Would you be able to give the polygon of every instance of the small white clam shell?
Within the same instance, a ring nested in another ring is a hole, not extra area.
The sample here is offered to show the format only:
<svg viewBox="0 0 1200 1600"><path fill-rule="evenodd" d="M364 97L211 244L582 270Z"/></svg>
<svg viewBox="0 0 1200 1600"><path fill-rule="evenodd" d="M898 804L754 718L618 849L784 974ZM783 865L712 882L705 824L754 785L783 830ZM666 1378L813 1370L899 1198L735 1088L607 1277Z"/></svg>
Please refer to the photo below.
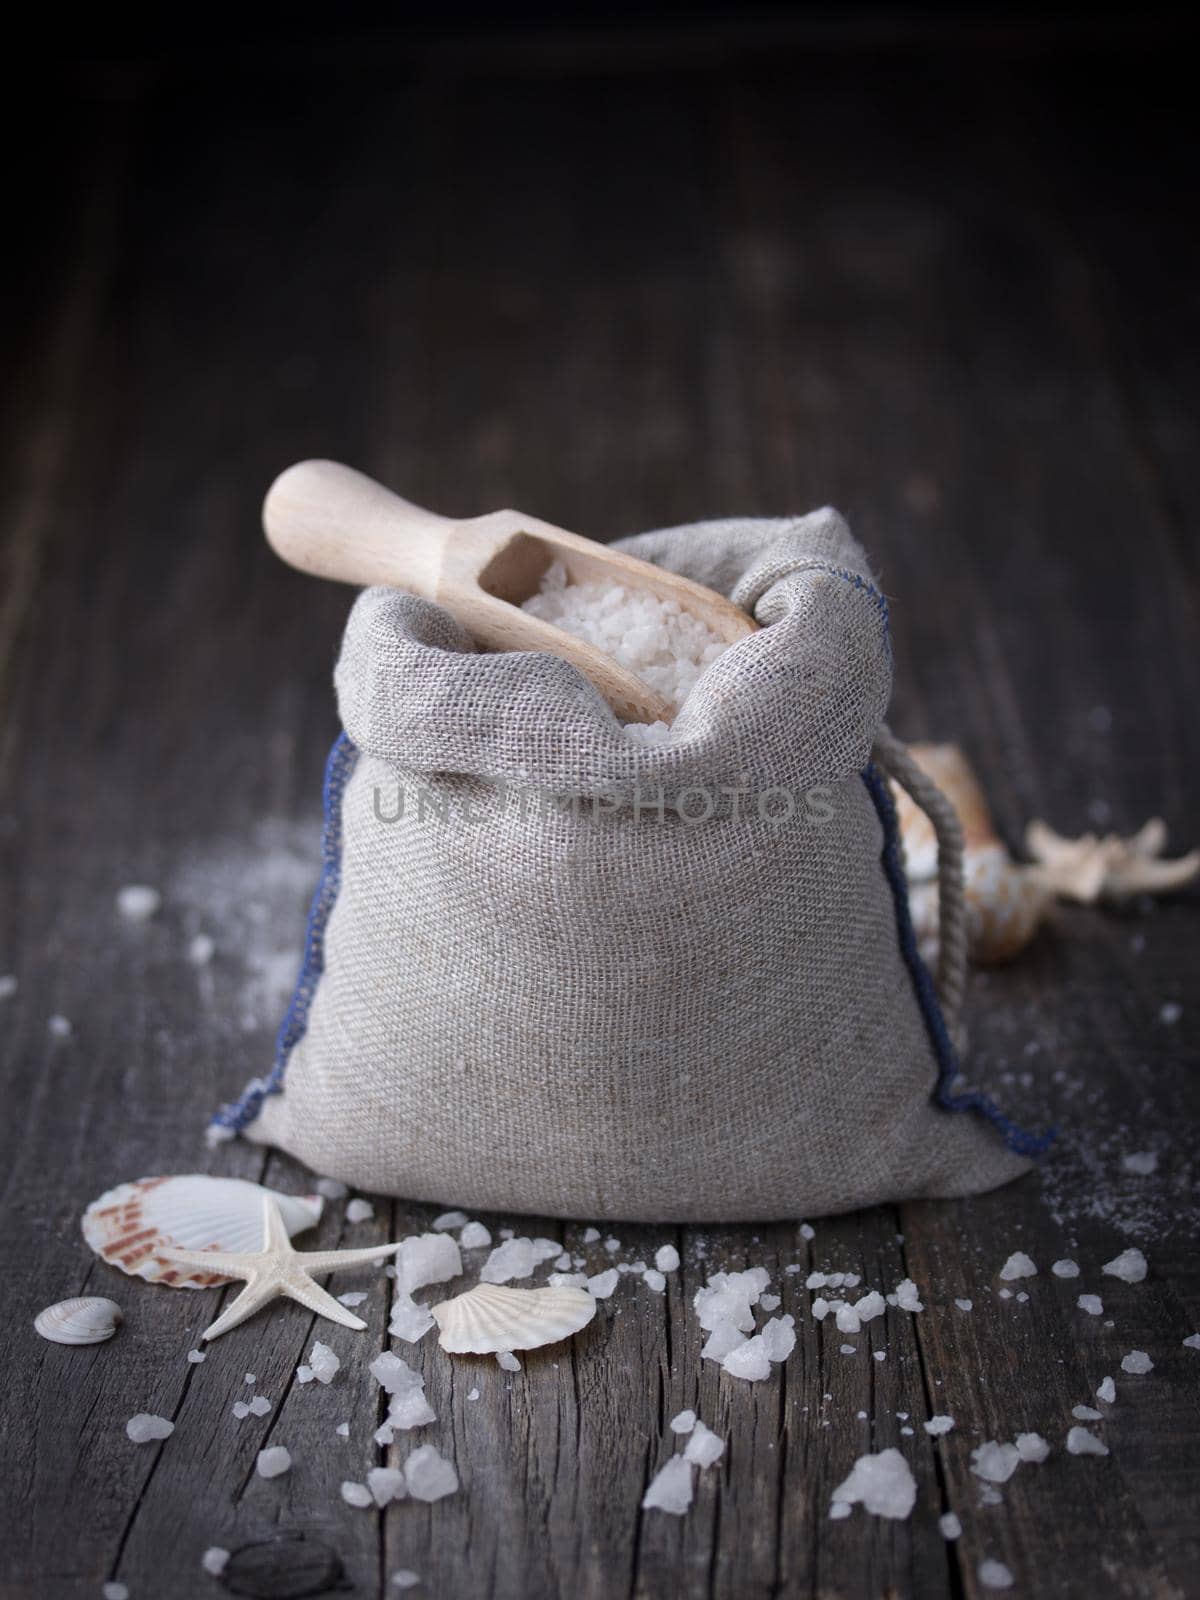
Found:
<svg viewBox="0 0 1200 1600"><path fill-rule="evenodd" d="M287 1196L243 1180L190 1174L145 1178L113 1188L89 1205L81 1222L87 1244L103 1259L128 1274L175 1287L203 1288L227 1281L222 1276L164 1262L158 1252L172 1246L192 1250L217 1249L235 1253L254 1252L262 1247L263 1194L272 1193L291 1236L317 1223L325 1203L319 1195Z"/></svg>
<svg viewBox="0 0 1200 1600"><path fill-rule="evenodd" d="M48 1306L34 1320L34 1328L43 1338L56 1343L68 1345L89 1345L103 1342L112 1337L123 1319L121 1308L110 1299L99 1297L76 1297Z"/></svg>
<svg viewBox="0 0 1200 1600"><path fill-rule="evenodd" d="M440 1327L439 1344L452 1353L493 1353L533 1349L563 1340L582 1329L595 1316L597 1300L585 1291L570 1287L551 1287L529 1290L485 1283L432 1307L432 1314Z"/></svg>

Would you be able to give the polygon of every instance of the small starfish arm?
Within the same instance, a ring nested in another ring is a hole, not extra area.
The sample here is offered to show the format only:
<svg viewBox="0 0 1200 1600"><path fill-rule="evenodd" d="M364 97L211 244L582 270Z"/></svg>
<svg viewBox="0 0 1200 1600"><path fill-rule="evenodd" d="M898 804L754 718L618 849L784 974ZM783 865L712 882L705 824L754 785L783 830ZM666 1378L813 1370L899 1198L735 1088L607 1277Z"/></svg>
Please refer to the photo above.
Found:
<svg viewBox="0 0 1200 1600"><path fill-rule="evenodd" d="M247 1320L271 1300L281 1295L294 1300L316 1313L347 1327L361 1331L368 1325L344 1307L322 1288L301 1274L294 1278L253 1280L204 1332L202 1338L206 1342L216 1338Z"/></svg>

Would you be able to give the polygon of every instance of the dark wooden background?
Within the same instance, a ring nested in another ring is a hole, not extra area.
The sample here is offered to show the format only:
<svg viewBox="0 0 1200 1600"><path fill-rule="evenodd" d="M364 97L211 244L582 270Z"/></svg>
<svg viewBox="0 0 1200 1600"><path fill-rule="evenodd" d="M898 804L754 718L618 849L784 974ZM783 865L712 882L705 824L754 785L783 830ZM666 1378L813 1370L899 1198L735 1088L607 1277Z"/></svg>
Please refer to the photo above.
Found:
<svg viewBox="0 0 1200 1600"><path fill-rule="evenodd" d="M1169 19L793 22L777 11L758 28L715 14L696 24L253 41L235 61L213 43L114 62L98 28L89 60L10 62L0 617L0 967L21 985L0 1007L3 1159L3 1600L82 1600L116 1577L139 1599L213 1594L199 1554L298 1527L340 1556L355 1594L377 1595L400 1565L442 1597L978 1596L980 1559L1007 1561L1020 1595L1163 1597L1200 1593L1200 1356L1180 1344L1200 1323L1196 1177L1197 895L1119 915L1065 909L1020 964L976 986L973 1071L1027 1121L1063 1128L1041 1174L974 1203L905 1205L820 1223L810 1245L794 1227L617 1230L628 1258L676 1237L685 1263L662 1300L626 1282L583 1338L508 1375L421 1347L442 1448L458 1462L464 1492L433 1506L351 1511L337 1486L372 1465L376 1393L364 1353L386 1344L383 1286L359 1341L286 1306L221 1340L199 1369L183 1360L219 1297L148 1289L92 1261L77 1231L84 1203L121 1179L202 1168L304 1187L299 1167L241 1144L205 1152L206 1114L267 1064L316 863L321 762L335 729L330 672L350 594L283 571L259 537L257 506L274 473L310 453L347 459L432 507L465 514L512 503L599 538L704 515L840 506L870 550L894 604L898 731L965 744L1013 844L1034 814L1068 833L1164 815L1179 849L1200 836L1197 373L1194 92L1181 33ZM922 1284L928 1310L872 1325L889 1360L849 1359L805 1316L796 1354L770 1384L736 1385L701 1363L690 1295L716 1265L800 1262ZM690 1404L730 1443L684 1520L638 1512L645 1481L673 1448L664 1420ZM830 1491L861 1451L895 1443L914 1464L920 1495L911 1521L826 1520ZM35 1339L29 1320L44 1303L82 1291L116 1294L128 1323L112 1345L71 1351ZM1033 1427L1056 1449L982 1506L969 1448ZM1106 1461L1064 1455L1070 1412L1114 1373ZM329 1391L291 1386L315 1331L348 1361ZM112 896L130 881L159 885L166 905L149 927L119 925ZM1027 1305L997 1299L997 1267L1017 1247L1042 1265ZM350 1244L427 1224L430 1210L383 1202ZM1145 1285L1099 1279L1098 1264L1133 1242L1152 1259ZM123 1421L143 1408L177 1420L164 1448L128 1445ZM248 1367L275 1409L237 1425L228 1411ZM252 1475L264 1442L289 1444L293 1473L269 1484ZM1123 1380L1119 1356L1133 1346L1153 1354L1153 1375ZM1080 1287L1102 1292L1113 1328L1073 1309ZM918 1424L939 1409L959 1425L935 1448ZM1153 1178L1123 1172L1123 1153L1158 1152ZM184 956L200 930L218 946L204 971ZM935 1518L952 1506L966 1532L947 1546ZM1079 1284L1046 1272L1065 1253L1085 1265ZM343 1235L335 1205L318 1238Z"/></svg>

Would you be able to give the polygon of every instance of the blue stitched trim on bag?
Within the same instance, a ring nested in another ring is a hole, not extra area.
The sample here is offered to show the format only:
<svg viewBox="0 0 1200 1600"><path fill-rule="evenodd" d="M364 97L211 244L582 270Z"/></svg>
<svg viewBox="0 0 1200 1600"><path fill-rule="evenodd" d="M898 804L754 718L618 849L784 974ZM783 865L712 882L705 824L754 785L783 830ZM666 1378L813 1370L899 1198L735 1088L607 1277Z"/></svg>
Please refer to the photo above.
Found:
<svg viewBox="0 0 1200 1600"><path fill-rule="evenodd" d="M895 807L888 783L872 762L868 764L861 775L874 804L884 833L882 863L893 895L901 951L909 971L938 1066L938 1077L932 1097L941 1108L954 1112L976 1110L1001 1132L1008 1147L1022 1156L1039 1156L1057 1136L1054 1128L1042 1135L1032 1134L1011 1121L988 1095L973 1089L954 1094L953 1082L962 1072L936 994L932 978L919 952L909 906L908 890Z"/></svg>
<svg viewBox="0 0 1200 1600"><path fill-rule="evenodd" d="M236 1103L221 1108L210 1121L212 1126L232 1133L242 1130L258 1116L266 1095L282 1092L283 1080L290 1054L306 1031L310 1009L324 966L324 939L326 927L340 888L342 843L342 803L344 791L356 763L358 750L344 731L334 743L326 764L323 787L322 873L311 904L306 928L304 958L293 996L278 1033L273 1068L268 1079L253 1078Z"/></svg>

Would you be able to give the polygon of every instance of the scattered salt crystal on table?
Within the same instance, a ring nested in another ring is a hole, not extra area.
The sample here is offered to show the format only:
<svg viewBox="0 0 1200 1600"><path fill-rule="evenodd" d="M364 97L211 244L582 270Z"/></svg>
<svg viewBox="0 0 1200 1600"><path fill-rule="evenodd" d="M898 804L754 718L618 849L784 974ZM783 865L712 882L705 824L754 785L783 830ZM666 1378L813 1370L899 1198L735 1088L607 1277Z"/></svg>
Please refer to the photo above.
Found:
<svg viewBox="0 0 1200 1600"><path fill-rule="evenodd" d="M831 1308L830 1303L823 1297L818 1297L813 1300L810 1308L812 1316L817 1320L823 1322Z"/></svg>
<svg viewBox="0 0 1200 1600"><path fill-rule="evenodd" d="M1158 1155L1153 1152L1134 1152L1124 1156L1122 1160L1123 1169L1134 1174L1144 1176L1153 1174L1157 1170L1158 1162Z"/></svg>
<svg viewBox="0 0 1200 1600"><path fill-rule="evenodd" d="M672 1418L669 1425L672 1431L677 1434L687 1434L694 1429L697 1419L696 1412L692 1409L686 1409Z"/></svg>
<svg viewBox="0 0 1200 1600"><path fill-rule="evenodd" d="M896 1520L905 1519L911 1514L916 1496L916 1484L908 1464L896 1448L889 1448L877 1454L866 1454L858 1458L850 1474L832 1493L833 1501L848 1504L862 1503L868 1513Z"/></svg>
<svg viewBox="0 0 1200 1600"><path fill-rule="evenodd" d="M510 1372L521 1371L520 1360L510 1351L496 1352L496 1361L503 1370Z"/></svg>
<svg viewBox="0 0 1200 1600"><path fill-rule="evenodd" d="M401 1358L386 1350L371 1361L368 1370L386 1392L392 1395L423 1388L425 1379Z"/></svg>
<svg viewBox="0 0 1200 1600"><path fill-rule="evenodd" d="M1103 1413L1092 1407L1080 1404L1073 1407L1072 1412L1073 1417L1080 1421L1095 1421L1101 1419Z"/></svg>
<svg viewBox="0 0 1200 1600"><path fill-rule="evenodd" d="M830 1520L844 1520L852 1514L853 1507L847 1501L834 1500L831 1504L829 1514Z"/></svg>
<svg viewBox="0 0 1200 1600"><path fill-rule="evenodd" d="M1003 1503L1003 1498L998 1488L991 1484L986 1482L981 1485L980 1492L980 1505L997 1505Z"/></svg>
<svg viewBox="0 0 1200 1600"><path fill-rule="evenodd" d="M1004 1483L1011 1477L1022 1459L1019 1450L1014 1444L995 1441L987 1441L971 1451L971 1471L980 1478L993 1483Z"/></svg>
<svg viewBox="0 0 1200 1600"><path fill-rule="evenodd" d="M367 1293L363 1291L351 1291L336 1297L339 1302L349 1308L354 1308L362 1304L367 1298Z"/></svg>
<svg viewBox="0 0 1200 1600"><path fill-rule="evenodd" d="M664 1274L656 1269L647 1269L643 1275L643 1281L652 1291L661 1293L665 1291L666 1283L666 1278Z"/></svg>
<svg viewBox="0 0 1200 1600"><path fill-rule="evenodd" d="M1200 1350L1200 1331L1185 1337L1182 1342L1185 1347Z"/></svg>
<svg viewBox="0 0 1200 1600"><path fill-rule="evenodd" d="M583 1272L569 1272L557 1271L549 1274L547 1281L548 1287L572 1287L585 1288L587 1284L587 1275Z"/></svg>
<svg viewBox="0 0 1200 1600"><path fill-rule="evenodd" d="M1053 1263L1051 1269L1052 1274L1060 1278L1067 1279L1077 1278L1080 1274L1080 1268L1076 1262L1068 1258L1064 1258Z"/></svg>
<svg viewBox="0 0 1200 1600"><path fill-rule="evenodd" d="M1099 1316L1103 1311L1103 1303L1099 1296L1091 1294L1081 1294L1078 1298L1077 1303L1078 1307L1089 1314Z"/></svg>
<svg viewBox="0 0 1200 1600"><path fill-rule="evenodd" d="M478 1400L480 1393L478 1387L474 1387L467 1392L466 1399L471 1402Z"/></svg>
<svg viewBox="0 0 1200 1600"><path fill-rule="evenodd" d="M747 1342L746 1335L729 1322L718 1322L711 1331L708 1339L701 1351L702 1358L722 1362L730 1352Z"/></svg>
<svg viewBox="0 0 1200 1600"><path fill-rule="evenodd" d="M886 1361L886 1352L877 1350L872 1352L873 1359L878 1362Z"/></svg>
<svg viewBox="0 0 1200 1600"><path fill-rule="evenodd" d="M338 1436L345 1438L349 1438L350 1428L348 1420L338 1425L335 1431Z"/></svg>
<svg viewBox="0 0 1200 1600"><path fill-rule="evenodd" d="M596 1299L607 1299L611 1297L617 1286L619 1275L615 1269L608 1269L587 1278L586 1283L587 1291Z"/></svg>
<svg viewBox="0 0 1200 1600"><path fill-rule="evenodd" d="M860 1319L854 1307L842 1302L837 1305L835 1321L839 1331L850 1334L857 1334L860 1330Z"/></svg>
<svg viewBox="0 0 1200 1600"><path fill-rule="evenodd" d="M187 1354L187 1359L190 1364L202 1364L206 1359L206 1353L198 1349L191 1349Z"/></svg>
<svg viewBox="0 0 1200 1600"><path fill-rule="evenodd" d="M815 1271L806 1276L805 1287L809 1289L813 1289L825 1287L828 1281L826 1273Z"/></svg>
<svg viewBox="0 0 1200 1600"><path fill-rule="evenodd" d="M6 1000L13 997L18 989L18 981L14 974L0 976L0 1001Z"/></svg>
<svg viewBox="0 0 1200 1600"><path fill-rule="evenodd" d="M434 1445L423 1445L411 1453L404 1465L405 1479L408 1492L413 1498L427 1502L435 1501L456 1491L459 1485L458 1475L453 1464L442 1457Z"/></svg>
<svg viewBox="0 0 1200 1600"><path fill-rule="evenodd" d="M214 941L209 935L201 933L193 937L189 943L187 950L188 961L195 966L205 966L211 961L215 953L216 946Z"/></svg>
<svg viewBox="0 0 1200 1600"><path fill-rule="evenodd" d="M116 895L117 910L121 917L127 920L137 922L145 921L153 917L163 904L161 894L155 888L145 885L129 885L121 888Z"/></svg>
<svg viewBox="0 0 1200 1600"><path fill-rule="evenodd" d="M601 1236L600 1231L594 1227L587 1228L582 1236L582 1243L586 1245L600 1241Z"/></svg>
<svg viewBox="0 0 1200 1600"><path fill-rule="evenodd" d="M991 1558L980 1562L977 1570L980 1582L987 1588L998 1589L1006 1589L1011 1588L1014 1580L1011 1571L1001 1562Z"/></svg>
<svg viewBox="0 0 1200 1600"><path fill-rule="evenodd" d="M73 1031L72 1025L69 1019L59 1014L53 1014L47 1021L48 1030L53 1037L64 1039L70 1037Z"/></svg>
<svg viewBox="0 0 1200 1600"><path fill-rule="evenodd" d="M853 1309L857 1315L859 1322L864 1324L884 1314L886 1310L886 1302L882 1294L876 1290L872 1290L861 1296L854 1304Z"/></svg>
<svg viewBox="0 0 1200 1600"><path fill-rule="evenodd" d="M439 1215L431 1225L432 1231L439 1232L462 1228L469 1220L466 1213L460 1210L450 1210Z"/></svg>
<svg viewBox="0 0 1200 1600"><path fill-rule="evenodd" d="M557 1257L553 1264L556 1271L562 1273L569 1271L572 1265L572 1258L568 1252L564 1252Z"/></svg>
<svg viewBox="0 0 1200 1600"><path fill-rule="evenodd" d="M1115 1383L1111 1376L1106 1376L1095 1393L1104 1402L1110 1404L1114 1402L1116 1397Z"/></svg>
<svg viewBox="0 0 1200 1600"><path fill-rule="evenodd" d="M1147 1272L1147 1263L1142 1251L1136 1248L1128 1248L1102 1267L1103 1274L1113 1276L1131 1284L1139 1283L1145 1279Z"/></svg>
<svg viewBox="0 0 1200 1600"><path fill-rule="evenodd" d="M659 1272L668 1274L678 1270L680 1263L680 1258L677 1248L670 1243L657 1248L655 1255L655 1266Z"/></svg>
<svg viewBox="0 0 1200 1600"><path fill-rule="evenodd" d="M1038 1269L1030 1257L1025 1252L1017 1251L1010 1255L998 1274L1003 1281L1012 1281L1037 1275Z"/></svg>
<svg viewBox="0 0 1200 1600"><path fill-rule="evenodd" d="M1035 1432L1017 1433L1015 1445L1020 1460L1027 1463L1036 1464L1043 1462L1050 1454L1050 1446L1042 1436Z"/></svg>
<svg viewBox="0 0 1200 1600"><path fill-rule="evenodd" d="M895 1292L897 1306L901 1309L915 1313L924 1309L915 1283L910 1279L906 1278L897 1285Z"/></svg>
<svg viewBox="0 0 1200 1600"><path fill-rule="evenodd" d="M932 1436L942 1435L950 1431L954 1425L954 1417L947 1415L935 1415L924 1423L925 1431Z"/></svg>
<svg viewBox="0 0 1200 1600"><path fill-rule="evenodd" d="M368 1200L361 1198L354 1198L347 1203L345 1214L346 1220L353 1224L372 1219L375 1213L373 1204Z"/></svg>
<svg viewBox="0 0 1200 1600"><path fill-rule="evenodd" d="M288 1450L282 1446L271 1446L259 1452L256 1461L256 1468L258 1475L266 1479L274 1478L288 1472L292 1464L292 1459Z"/></svg>
<svg viewBox="0 0 1200 1600"><path fill-rule="evenodd" d="M236 1419L242 1420L250 1414L250 1407L248 1403L240 1400L234 1402L232 1406L232 1412ZM301 1378L302 1382L306 1380Z"/></svg>
<svg viewBox="0 0 1200 1600"><path fill-rule="evenodd" d="M1097 1437L1084 1428L1076 1426L1069 1429L1065 1446L1069 1454L1076 1455L1092 1454L1106 1457L1110 1453L1108 1447Z"/></svg>
<svg viewBox="0 0 1200 1600"><path fill-rule="evenodd" d="M310 1352L309 1364L317 1381L324 1385L331 1383L341 1365L340 1359L331 1348L320 1341L315 1341Z"/></svg>
<svg viewBox="0 0 1200 1600"><path fill-rule="evenodd" d="M371 1492L364 1484L352 1481L343 1481L340 1488L341 1497L348 1504L355 1507L364 1509L370 1507L373 1503Z"/></svg>
<svg viewBox="0 0 1200 1600"><path fill-rule="evenodd" d="M938 1520L938 1526L943 1538L950 1542L956 1540L962 1535L962 1528L961 1521L955 1513L949 1512L940 1516Z"/></svg>
<svg viewBox="0 0 1200 1600"><path fill-rule="evenodd" d="M435 1320L429 1307L417 1304L406 1291L399 1291L393 1301L388 1331L392 1337L415 1344L435 1326Z"/></svg>
<svg viewBox="0 0 1200 1600"><path fill-rule="evenodd" d="M970 1312L973 1308L973 1301L969 1298L956 1298L954 1301L955 1306L963 1312Z"/></svg>
<svg viewBox="0 0 1200 1600"><path fill-rule="evenodd" d="M760 1307L767 1311L773 1311L777 1309L781 1303L781 1296L773 1294L764 1294L760 1296L759 1303Z"/></svg>
<svg viewBox="0 0 1200 1600"><path fill-rule="evenodd" d="M243 1381L247 1385L252 1386L257 1383L257 1376L252 1372L245 1372Z"/></svg>
<svg viewBox="0 0 1200 1600"><path fill-rule="evenodd" d="M400 1568L391 1577L391 1584L402 1591L416 1586L421 1582L419 1575L412 1569Z"/></svg>
<svg viewBox="0 0 1200 1600"><path fill-rule="evenodd" d="M536 1265L533 1241L526 1237L514 1238L505 1241L492 1251L480 1272L481 1282L501 1284L531 1276Z"/></svg>
<svg viewBox="0 0 1200 1600"><path fill-rule="evenodd" d="M794 1320L790 1315L782 1318L772 1317L765 1323L759 1335L762 1347L769 1360L774 1363L782 1362L792 1353L796 1344L796 1336L794 1330Z"/></svg>
<svg viewBox="0 0 1200 1600"><path fill-rule="evenodd" d="M800 1236L807 1241L811 1241L815 1236L815 1231L813 1227L806 1223L800 1223L798 1230Z"/></svg>
<svg viewBox="0 0 1200 1600"><path fill-rule="evenodd" d="M129 1600L130 1591L127 1585L120 1581L108 1581L103 1584L102 1589L103 1600Z"/></svg>
<svg viewBox="0 0 1200 1600"><path fill-rule="evenodd" d="M541 1263L549 1259L559 1256L562 1251L562 1242L554 1239L538 1237L532 1240L532 1245L535 1264ZM633 1269L639 1271L644 1270L645 1263L636 1263Z"/></svg>
<svg viewBox="0 0 1200 1600"><path fill-rule="evenodd" d="M315 1187L318 1193L330 1201L337 1201L345 1198L348 1193L348 1187L344 1182L332 1178L322 1177L317 1180Z"/></svg>
<svg viewBox="0 0 1200 1600"><path fill-rule="evenodd" d="M1154 1363L1145 1351L1133 1350L1123 1357L1121 1363L1122 1370L1132 1375L1143 1375L1149 1373L1153 1368Z"/></svg>
<svg viewBox="0 0 1200 1600"><path fill-rule="evenodd" d="M1008 1299L1013 1298L1013 1291L1007 1288L1005 1288L998 1291L998 1297L1002 1299Z"/></svg>
<svg viewBox="0 0 1200 1600"><path fill-rule="evenodd" d="M263 1416L269 1413L271 1409L271 1401L263 1396L254 1396L248 1404L248 1411L257 1416Z"/></svg>
<svg viewBox="0 0 1200 1600"><path fill-rule="evenodd" d="M296 1370L297 1381L302 1385L306 1385L314 1381L315 1375L312 1368L307 1364L299 1364ZM237 1407L235 1404L235 1415L237 1411Z"/></svg>
<svg viewBox="0 0 1200 1600"><path fill-rule="evenodd" d="M171 1435L175 1426L173 1422L156 1414L138 1413L126 1422L126 1433L131 1441L138 1444L165 1439Z"/></svg>
<svg viewBox="0 0 1200 1600"><path fill-rule="evenodd" d="M712 1465L723 1455L725 1448L725 1441L714 1433L702 1421L697 1421L683 1453L683 1459L704 1469Z"/></svg>
<svg viewBox="0 0 1200 1600"><path fill-rule="evenodd" d="M668 1460L651 1481L641 1501L642 1509L659 1509L673 1515L683 1515L692 1503L693 1493L693 1479L692 1464L682 1455L677 1455Z"/></svg>
<svg viewBox="0 0 1200 1600"><path fill-rule="evenodd" d="M723 1369L735 1377L751 1382L761 1381L769 1376L771 1363L761 1336L757 1335L737 1346L726 1355L721 1364Z"/></svg>
<svg viewBox="0 0 1200 1600"><path fill-rule="evenodd" d="M785 1274L792 1275L798 1275L802 1269L799 1264L789 1264L784 1267Z"/></svg>
<svg viewBox="0 0 1200 1600"><path fill-rule="evenodd" d="M842 1343L839 1348L842 1355L850 1355L856 1353L857 1347L848 1343Z"/></svg>
<svg viewBox="0 0 1200 1600"><path fill-rule="evenodd" d="M222 1547L213 1546L206 1549L201 1558L202 1569L207 1573L213 1576L221 1576L230 1558L230 1552Z"/></svg>
<svg viewBox="0 0 1200 1600"><path fill-rule="evenodd" d="M385 1467L374 1467L367 1473L367 1486L376 1506L382 1508L394 1500L404 1498L407 1492L405 1476L401 1469Z"/></svg>
<svg viewBox="0 0 1200 1600"><path fill-rule="evenodd" d="M460 1245L466 1249L475 1249L487 1247L491 1244L491 1233L485 1225L478 1221L469 1221L464 1226L459 1236Z"/></svg>
<svg viewBox="0 0 1200 1600"><path fill-rule="evenodd" d="M614 1237L609 1237L604 1240L604 1248L607 1253L611 1254L615 1254L621 1250L621 1241Z"/></svg>
<svg viewBox="0 0 1200 1600"><path fill-rule="evenodd" d="M1160 1020L1164 1025L1173 1026L1181 1019L1183 1012L1182 1006L1176 1002L1167 1002L1162 1005L1159 1014Z"/></svg>

